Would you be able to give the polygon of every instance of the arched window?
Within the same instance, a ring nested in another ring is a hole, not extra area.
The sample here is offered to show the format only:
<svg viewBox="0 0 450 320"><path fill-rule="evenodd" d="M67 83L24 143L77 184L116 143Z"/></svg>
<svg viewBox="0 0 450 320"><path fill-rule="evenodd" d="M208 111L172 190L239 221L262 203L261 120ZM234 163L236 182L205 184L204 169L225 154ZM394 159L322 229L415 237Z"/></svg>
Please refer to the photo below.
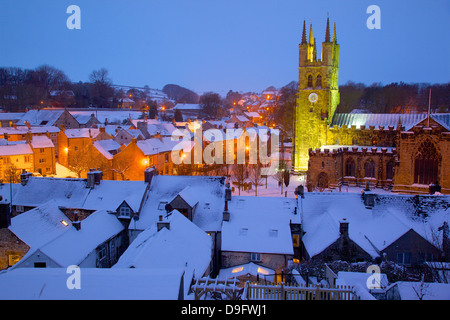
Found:
<svg viewBox="0 0 450 320"><path fill-rule="evenodd" d="M316 87L317 87L321 88L322 86L322 76L320 75L318 75L316 79Z"/></svg>
<svg viewBox="0 0 450 320"><path fill-rule="evenodd" d="M394 171L394 164L392 160L390 161L386 164L386 179L390 179L391 180L393 179Z"/></svg>
<svg viewBox="0 0 450 320"><path fill-rule="evenodd" d="M307 82L307 87L313 87L313 79L312 75L308 75Z"/></svg>
<svg viewBox="0 0 450 320"><path fill-rule="evenodd" d="M438 181L438 177L439 163L441 158L439 153L434 144L427 138L420 146L415 156L414 165L414 183L423 184L429 184L434 183Z"/></svg>
<svg viewBox="0 0 450 320"><path fill-rule="evenodd" d="M345 166L345 176L355 176L355 163L353 159L352 158L348 158L346 161Z"/></svg>
<svg viewBox="0 0 450 320"><path fill-rule="evenodd" d="M364 164L365 176L365 177L374 178L375 178L375 164L373 160L371 159L370 159Z"/></svg>
<svg viewBox="0 0 450 320"><path fill-rule="evenodd" d="M321 172L318 177L318 180L317 187L320 189L318 190L322 190L328 187L328 176L325 172Z"/></svg>

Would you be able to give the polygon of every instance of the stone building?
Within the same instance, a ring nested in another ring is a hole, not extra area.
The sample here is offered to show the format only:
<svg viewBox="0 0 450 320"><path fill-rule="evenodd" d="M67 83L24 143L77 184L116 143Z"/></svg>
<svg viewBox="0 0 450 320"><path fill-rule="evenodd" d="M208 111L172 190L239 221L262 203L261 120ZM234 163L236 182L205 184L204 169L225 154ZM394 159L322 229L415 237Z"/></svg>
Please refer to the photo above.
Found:
<svg viewBox="0 0 450 320"><path fill-rule="evenodd" d="M325 40L322 44L321 59L317 58L317 46L311 26L308 42L306 36L306 26L304 22L302 40L299 46L299 84L294 121L293 144L293 173L306 175L309 190L331 188L338 188L344 186L363 186L368 182L374 187L390 189L395 192L418 194L429 193L431 184L438 185L441 193L450 194L450 114L344 114L334 113L339 102L338 76L339 62L339 46L337 42L335 25L331 41L329 20L327 20Z"/></svg>

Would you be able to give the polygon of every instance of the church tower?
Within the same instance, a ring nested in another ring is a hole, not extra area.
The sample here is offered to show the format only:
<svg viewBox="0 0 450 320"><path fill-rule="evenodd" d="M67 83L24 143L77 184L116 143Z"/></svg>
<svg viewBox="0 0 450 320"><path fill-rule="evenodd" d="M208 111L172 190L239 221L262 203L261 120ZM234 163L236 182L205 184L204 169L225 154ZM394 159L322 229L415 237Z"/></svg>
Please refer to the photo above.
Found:
<svg viewBox="0 0 450 320"><path fill-rule="evenodd" d="M313 28L310 24L308 40L306 33L306 24L304 20L303 26L302 39L299 45L299 82L296 106L294 116L294 130L293 134L294 158L294 173L300 174L306 172L308 168L309 153L308 152L309 148L318 148L322 145L327 144L327 130L339 102L338 76L339 62L339 45L337 44L336 29L336 25L334 24L333 34L330 40L330 27L329 20L327 17L327 22L324 42L322 42L322 51L319 60L317 57L317 48L316 39L313 35Z"/></svg>

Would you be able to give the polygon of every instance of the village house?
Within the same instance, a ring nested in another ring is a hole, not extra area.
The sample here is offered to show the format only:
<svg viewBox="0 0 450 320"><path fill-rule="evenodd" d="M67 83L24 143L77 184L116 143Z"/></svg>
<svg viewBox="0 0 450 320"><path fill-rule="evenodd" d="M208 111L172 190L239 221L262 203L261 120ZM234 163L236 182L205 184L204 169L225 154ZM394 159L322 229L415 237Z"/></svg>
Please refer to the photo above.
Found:
<svg viewBox="0 0 450 320"><path fill-rule="evenodd" d="M434 261L442 258L442 244L448 241L445 237L445 233L438 234L439 229L447 219L443 213L448 205L448 200L437 196L421 199L403 195L393 195L375 194L370 191L364 191L362 196L355 193L305 193L304 198L299 197L299 208L304 209L300 212L303 221L301 242L303 249L303 259L317 259L325 261L341 260L350 261L393 261L406 267L420 265L427 261Z"/></svg>
<svg viewBox="0 0 450 320"><path fill-rule="evenodd" d="M33 153L33 168L32 172L36 172L43 176L56 174L56 168L55 147L51 139L44 135L42 136L32 136L29 142Z"/></svg>
<svg viewBox="0 0 450 320"><path fill-rule="evenodd" d="M19 176L23 169L24 170L34 172L34 153L32 148L30 144L24 141L9 142L3 139L0 139L0 179L5 182L9 182L16 183L19 181Z"/></svg>
<svg viewBox="0 0 450 320"><path fill-rule="evenodd" d="M42 109L40 110L31 110L27 111L17 123L18 126L22 125L26 125L28 123L32 126L53 126L60 127L62 124L66 129L75 128L79 128L80 126L78 122L72 114L66 109Z"/></svg>
<svg viewBox="0 0 450 320"><path fill-rule="evenodd" d="M262 267L274 270L278 274L288 266L288 261L298 258L294 254L294 246L299 246L299 228L294 228L300 226L300 217L295 199L290 198L233 196L227 203L224 212L224 219L222 227L221 268L229 268L250 263L254 263Z"/></svg>

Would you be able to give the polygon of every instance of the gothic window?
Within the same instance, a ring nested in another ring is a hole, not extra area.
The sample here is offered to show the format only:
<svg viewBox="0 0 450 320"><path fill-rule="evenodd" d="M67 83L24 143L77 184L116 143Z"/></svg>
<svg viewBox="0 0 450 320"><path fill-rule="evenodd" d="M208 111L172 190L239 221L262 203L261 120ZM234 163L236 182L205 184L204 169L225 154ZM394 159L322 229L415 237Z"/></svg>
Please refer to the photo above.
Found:
<svg viewBox="0 0 450 320"><path fill-rule="evenodd" d="M312 75L308 75L307 82L307 87L313 87L313 79Z"/></svg>
<svg viewBox="0 0 450 320"><path fill-rule="evenodd" d="M393 161L389 161L386 165L386 179L390 179L391 180L393 179L394 171L394 165Z"/></svg>
<svg viewBox="0 0 450 320"><path fill-rule="evenodd" d="M435 146L428 138L420 146L415 156L414 163L414 183L423 184L428 184L435 183L438 179L438 171L440 159L440 155Z"/></svg>
<svg viewBox="0 0 450 320"><path fill-rule="evenodd" d="M365 173L365 177L374 178L375 178L375 164L373 160L371 159L369 159L364 165Z"/></svg>
<svg viewBox="0 0 450 320"><path fill-rule="evenodd" d="M353 159L352 158L348 158L345 164L345 176L355 176L355 163Z"/></svg>
<svg viewBox="0 0 450 320"><path fill-rule="evenodd" d="M328 176L325 172L321 172L318 177L318 181L317 186L320 190L322 190L328 187Z"/></svg>
<svg viewBox="0 0 450 320"><path fill-rule="evenodd" d="M321 88L322 86L322 76L320 75L318 75L316 79L316 87Z"/></svg>

